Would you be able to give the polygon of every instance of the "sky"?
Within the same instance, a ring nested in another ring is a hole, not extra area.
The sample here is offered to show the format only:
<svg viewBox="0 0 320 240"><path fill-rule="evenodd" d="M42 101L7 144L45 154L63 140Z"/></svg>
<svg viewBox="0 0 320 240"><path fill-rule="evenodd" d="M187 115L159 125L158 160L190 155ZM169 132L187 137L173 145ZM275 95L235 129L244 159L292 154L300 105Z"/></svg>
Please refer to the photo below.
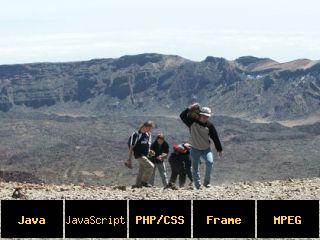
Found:
<svg viewBox="0 0 320 240"><path fill-rule="evenodd" d="M319 14L320 0L164 0L11 0L0 0L0 64L9 64L39 62L59 62L88 60L96 58L115 58L125 55L148 53L174 54L196 61L202 61L208 56L222 57L231 60L244 56L268 57L280 62L284 62L302 58L306 58L316 60L320 60L320 19Z"/></svg>

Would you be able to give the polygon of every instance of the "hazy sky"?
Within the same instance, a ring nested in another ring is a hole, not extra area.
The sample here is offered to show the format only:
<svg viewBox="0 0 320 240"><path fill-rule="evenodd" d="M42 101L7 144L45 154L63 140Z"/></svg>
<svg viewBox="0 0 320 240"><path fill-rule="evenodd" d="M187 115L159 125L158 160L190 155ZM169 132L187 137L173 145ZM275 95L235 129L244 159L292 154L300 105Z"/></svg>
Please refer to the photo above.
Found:
<svg viewBox="0 0 320 240"><path fill-rule="evenodd" d="M320 0L174 0L0 0L0 64L23 63L27 62L88 60L94 58L100 58L119 57L123 55L150 52L169 54L176 54L189 59L200 61L209 56L223 57L231 60L243 55L253 55L259 57L269 57L282 62L301 58L320 59Z"/></svg>

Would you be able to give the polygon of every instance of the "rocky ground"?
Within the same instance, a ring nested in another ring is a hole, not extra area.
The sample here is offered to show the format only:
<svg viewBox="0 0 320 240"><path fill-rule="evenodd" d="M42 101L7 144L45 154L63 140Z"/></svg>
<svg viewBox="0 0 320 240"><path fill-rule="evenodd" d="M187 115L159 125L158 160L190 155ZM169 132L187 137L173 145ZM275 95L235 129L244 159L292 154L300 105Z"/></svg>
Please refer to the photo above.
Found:
<svg viewBox="0 0 320 240"><path fill-rule="evenodd" d="M138 170L138 162L134 160L132 171L125 168L123 163L128 157L127 139L134 129L147 119L156 122L158 128L153 131L153 138L159 132L164 132L172 153L172 145L189 139L189 133L187 127L183 125L177 113L175 116L157 116L147 117L143 114L132 116L76 117L43 114L39 113L20 113L0 115L0 176L4 181L36 183L65 184L81 184L100 186L127 185L135 181ZM214 116L212 120L219 134L224 150L224 157L220 159L215 155L214 173L211 181L217 185L235 182L242 182L284 180L291 178L303 178L320 177L320 148L320 123L289 128L276 123L251 123L243 119L224 116ZM161 182L157 172L156 185L161 187ZM168 176L170 176L170 167L167 163ZM202 172L205 164L200 167Z"/></svg>
<svg viewBox="0 0 320 240"><path fill-rule="evenodd" d="M21 199L84 199L88 200L92 199L142 199L146 200L151 199L175 200L180 199L194 199L198 200L205 199L258 199L305 199L320 200L320 178L312 178L308 179L297 179L279 180L263 182L242 182L213 186L209 189L194 190L190 187L183 188L178 190L165 189L159 188L149 188L133 189L129 186L99 186L73 185L28 184L11 182L7 183L3 182L0 183L0 199L13 199L12 194L16 188L21 188Z"/></svg>
<svg viewBox="0 0 320 240"><path fill-rule="evenodd" d="M261 182L243 182L220 185L213 186L209 189L194 190L189 187L177 190L163 189L158 187L150 188L133 189L129 186L120 185L116 186L100 186L74 185L27 184L12 182L0 182L0 199L14 199L12 196L15 189L19 188L21 193L20 199L73 199L97 200L104 199L154 199L174 200L181 199L194 199L198 200L207 199L229 199L233 200L242 199L254 199L252 200L267 199L273 200L282 199L289 199L320 200L320 178L305 178L303 179L294 179L280 180Z"/></svg>

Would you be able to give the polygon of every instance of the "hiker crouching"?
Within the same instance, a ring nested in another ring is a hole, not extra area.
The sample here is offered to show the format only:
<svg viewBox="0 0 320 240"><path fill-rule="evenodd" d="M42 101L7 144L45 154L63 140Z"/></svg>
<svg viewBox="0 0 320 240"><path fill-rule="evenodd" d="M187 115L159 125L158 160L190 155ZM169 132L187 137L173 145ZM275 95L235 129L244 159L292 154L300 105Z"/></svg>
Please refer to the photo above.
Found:
<svg viewBox="0 0 320 240"><path fill-rule="evenodd" d="M150 150L151 144L151 130L156 126L152 121L148 121L141 125L140 129L133 132L128 142L129 151L128 156L128 160L124 163L128 168L132 168L132 154L138 160L139 164L139 169L138 174L136 180L136 184L132 187L152 187L149 183L151 177L153 173L154 165L148 158L152 153L151 148Z"/></svg>
<svg viewBox="0 0 320 240"><path fill-rule="evenodd" d="M186 180L186 175L190 169L190 149L191 147L189 143L184 143L182 144L174 144L173 147L174 152L171 154L169 158L169 162L171 167L171 175L169 183L166 188L170 188L174 190L178 189L177 188L175 184L176 181L179 176L179 186L180 188L184 187ZM191 179L188 173L188 178L189 176L191 183L192 181L192 176Z"/></svg>

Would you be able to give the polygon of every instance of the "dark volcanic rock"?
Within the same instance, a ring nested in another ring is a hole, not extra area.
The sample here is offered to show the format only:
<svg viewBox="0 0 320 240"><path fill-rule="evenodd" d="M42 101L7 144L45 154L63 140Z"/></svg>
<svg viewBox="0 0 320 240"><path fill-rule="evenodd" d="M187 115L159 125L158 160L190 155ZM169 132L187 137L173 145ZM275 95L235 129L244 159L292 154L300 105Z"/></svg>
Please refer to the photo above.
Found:
<svg viewBox="0 0 320 240"><path fill-rule="evenodd" d="M294 128L304 132L310 133L311 134L320 135L320 122L318 122L316 123L307 125L295 126Z"/></svg>
<svg viewBox="0 0 320 240"><path fill-rule="evenodd" d="M0 179L5 182L11 182L30 183L41 183L44 181L42 181L31 173L20 171L4 171L0 170Z"/></svg>
<svg viewBox="0 0 320 240"><path fill-rule="evenodd" d="M263 62L271 59L265 58L259 58L251 56L244 56L242 57L238 57L240 58L236 59L236 62L244 66L248 66L252 64L258 63L259 62Z"/></svg>

